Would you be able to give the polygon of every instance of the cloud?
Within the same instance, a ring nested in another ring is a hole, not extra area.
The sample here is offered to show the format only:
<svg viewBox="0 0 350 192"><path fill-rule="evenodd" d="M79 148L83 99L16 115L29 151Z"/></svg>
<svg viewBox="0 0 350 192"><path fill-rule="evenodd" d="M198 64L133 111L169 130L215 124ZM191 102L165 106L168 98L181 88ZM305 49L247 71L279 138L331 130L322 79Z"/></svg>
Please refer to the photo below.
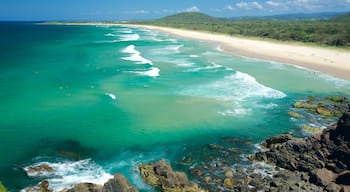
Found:
<svg viewBox="0 0 350 192"><path fill-rule="evenodd" d="M274 7L277 7L281 5L280 3L272 1L267 1L266 4Z"/></svg>
<svg viewBox="0 0 350 192"><path fill-rule="evenodd" d="M198 12L201 10L196 6L192 6L194 7L187 8L183 10L179 11L182 12Z"/></svg>
<svg viewBox="0 0 350 192"><path fill-rule="evenodd" d="M233 9L234 8L230 5L229 5L224 8L227 10L232 11ZM350 0L349 0L349 1L350 1Z"/></svg>
<svg viewBox="0 0 350 192"><path fill-rule="evenodd" d="M259 3L255 1L253 2L242 2L236 3L236 7L240 8L241 9L245 9L249 10L254 9L263 9L263 6Z"/></svg>
<svg viewBox="0 0 350 192"><path fill-rule="evenodd" d="M149 14L150 12L146 10L137 10L133 12L136 14Z"/></svg>

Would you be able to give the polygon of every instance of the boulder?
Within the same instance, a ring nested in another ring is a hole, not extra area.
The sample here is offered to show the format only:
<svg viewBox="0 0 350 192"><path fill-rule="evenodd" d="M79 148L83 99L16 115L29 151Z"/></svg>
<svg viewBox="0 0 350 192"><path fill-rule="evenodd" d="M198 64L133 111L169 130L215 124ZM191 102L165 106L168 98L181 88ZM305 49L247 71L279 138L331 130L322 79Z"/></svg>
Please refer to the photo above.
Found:
<svg viewBox="0 0 350 192"><path fill-rule="evenodd" d="M265 140L262 145L267 148L276 148L277 145L281 145L281 144L286 142L292 139L293 138L292 135L288 134L282 134L284 135L279 135L271 137Z"/></svg>
<svg viewBox="0 0 350 192"><path fill-rule="evenodd" d="M226 177L233 177L234 175L233 171L231 169L227 169L229 170L226 170L224 174L225 174Z"/></svg>
<svg viewBox="0 0 350 192"><path fill-rule="evenodd" d="M27 188L22 191L29 192L51 192L53 191L49 189L49 182L47 180L43 180L43 181L38 184L39 185L33 186L27 187Z"/></svg>
<svg viewBox="0 0 350 192"><path fill-rule="evenodd" d="M230 189L234 187L236 183L234 179L232 178L225 178L224 183L224 187L226 188L230 188Z"/></svg>
<svg viewBox="0 0 350 192"><path fill-rule="evenodd" d="M101 192L102 190L102 186L100 185L95 184L91 183L79 183L81 184L77 184L72 187L72 188L61 191L63 192Z"/></svg>
<svg viewBox="0 0 350 192"><path fill-rule="evenodd" d="M153 186L157 189L161 191L168 192L198 192L202 191L195 183L189 182L187 176L182 172L174 172L170 164L163 159L157 162L148 164L142 164L138 165L141 176L145 182Z"/></svg>
<svg viewBox="0 0 350 192"><path fill-rule="evenodd" d="M317 107L316 112L321 115L327 117L328 117L332 116L332 112L324 107Z"/></svg>
<svg viewBox="0 0 350 192"><path fill-rule="evenodd" d="M326 186L331 183L335 181L336 175L331 171L327 169L323 168L324 169L318 169L313 172L310 178L310 181L318 185L322 186Z"/></svg>
<svg viewBox="0 0 350 192"><path fill-rule="evenodd" d="M47 164L40 164L36 166L32 166L24 168L24 169L26 172L28 176L37 177L35 176L40 176L44 175L51 174L54 172L54 169Z"/></svg>
<svg viewBox="0 0 350 192"><path fill-rule="evenodd" d="M116 174L115 174L113 179L108 180L104 185L102 191L103 192L138 192L138 190L132 185L129 182L124 176L118 173Z"/></svg>

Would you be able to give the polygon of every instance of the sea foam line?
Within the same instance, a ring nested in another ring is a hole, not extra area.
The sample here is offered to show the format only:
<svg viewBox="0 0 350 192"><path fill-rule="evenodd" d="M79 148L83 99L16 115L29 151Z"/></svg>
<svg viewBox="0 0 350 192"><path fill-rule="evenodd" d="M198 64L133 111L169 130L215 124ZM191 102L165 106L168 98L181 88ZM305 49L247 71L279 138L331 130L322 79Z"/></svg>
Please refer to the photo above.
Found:
<svg viewBox="0 0 350 192"><path fill-rule="evenodd" d="M138 51L136 49L134 45L130 45L128 46L124 49L122 51L123 53L127 53L131 55L128 57L122 57L123 60L135 61L138 64L148 64L153 65L153 63L149 60L141 56L141 53Z"/></svg>
<svg viewBox="0 0 350 192"><path fill-rule="evenodd" d="M66 188L68 188L75 184L86 182L91 183L102 185L106 182L111 178L113 178L113 176L105 171L102 167L98 165L90 159L86 159L84 160L76 161L72 161L54 162L56 163L45 161L36 163L32 165L34 167L42 165L47 165L53 169L53 173L44 173L37 175L32 175L32 177L47 177L46 181L47 180L50 184L49 189L56 191L60 191ZM24 168L26 170L29 166ZM21 190L25 191L26 189Z"/></svg>
<svg viewBox="0 0 350 192"><path fill-rule="evenodd" d="M155 77L159 76L160 69L155 67L152 67L150 70L142 72L134 72L140 75L145 76Z"/></svg>

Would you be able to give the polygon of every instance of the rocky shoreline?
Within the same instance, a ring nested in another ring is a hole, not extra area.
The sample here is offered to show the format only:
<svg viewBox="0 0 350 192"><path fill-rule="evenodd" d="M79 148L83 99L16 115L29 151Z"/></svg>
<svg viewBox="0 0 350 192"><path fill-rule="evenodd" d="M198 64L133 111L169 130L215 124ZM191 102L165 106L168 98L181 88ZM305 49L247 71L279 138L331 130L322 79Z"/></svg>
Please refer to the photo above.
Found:
<svg viewBox="0 0 350 192"><path fill-rule="evenodd" d="M223 146L216 144L209 144L199 150L206 162L193 163L193 154L186 156L176 165L176 169L181 165L192 165L188 168L182 169L186 172L175 172L170 163L163 159L157 162L138 165L138 172L144 181L158 191L173 192L193 192L208 191L218 192L241 191L319 191L335 192L339 191L350 192L350 109L349 100L340 96L328 99L331 103L318 102L314 97L302 102L294 103L294 111L287 113L294 118L299 118L304 115L298 113L300 109L328 118L339 116L340 112L344 112L339 119L337 123L317 133L306 138L295 138L290 134L286 134L270 137L263 142L259 151L245 158L250 166L232 166L232 162L236 162L239 154L243 153L238 148ZM118 173L103 185L88 183L77 184L68 189L61 190L63 192L80 192L84 191L105 192L135 192L139 191L122 175ZM29 167L25 170L29 176L39 176L55 171L45 163L34 167ZM22 190L28 192L51 192L48 180L44 180L36 186L32 186ZM225 142L235 143L237 138L224 138ZM249 141L244 141L249 145ZM188 172L189 177L185 174Z"/></svg>

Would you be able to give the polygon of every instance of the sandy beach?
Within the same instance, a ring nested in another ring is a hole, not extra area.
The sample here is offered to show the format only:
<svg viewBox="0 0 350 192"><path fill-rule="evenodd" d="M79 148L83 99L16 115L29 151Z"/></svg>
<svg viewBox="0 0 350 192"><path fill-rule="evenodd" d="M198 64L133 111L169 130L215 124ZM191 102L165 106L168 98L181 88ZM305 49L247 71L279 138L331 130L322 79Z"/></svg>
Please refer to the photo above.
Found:
<svg viewBox="0 0 350 192"><path fill-rule="evenodd" d="M345 79L350 80L350 51L334 48L327 48L312 46L294 44L288 43L267 41L261 40L246 39L242 37L236 37L211 33L170 28L154 26L136 25L127 25L129 26L138 27L165 32L182 37L212 42L218 45L223 50L230 53L247 57L272 61L291 64L311 69Z"/></svg>

